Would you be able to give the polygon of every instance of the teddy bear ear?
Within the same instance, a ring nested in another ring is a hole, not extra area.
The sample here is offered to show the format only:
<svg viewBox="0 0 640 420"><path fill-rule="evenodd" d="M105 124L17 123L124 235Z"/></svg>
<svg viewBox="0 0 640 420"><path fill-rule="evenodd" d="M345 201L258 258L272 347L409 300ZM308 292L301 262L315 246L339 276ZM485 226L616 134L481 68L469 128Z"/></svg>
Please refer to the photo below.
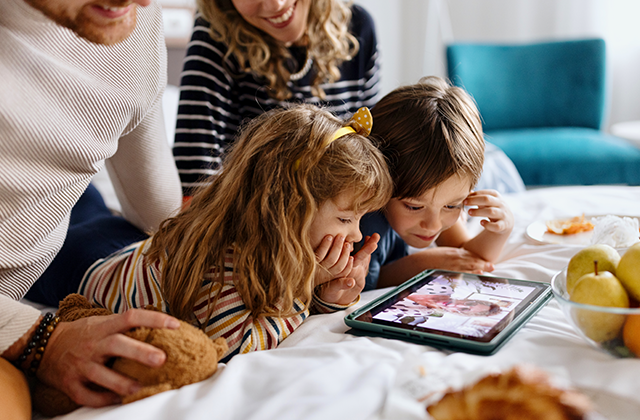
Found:
<svg viewBox="0 0 640 420"><path fill-rule="evenodd" d="M91 309L92 307L88 300L84 296L77 293L67 295L59 304L59 308L62 310L83 308L81 309Z"/></svg>
<svg viewBox="0 0 640 420"><path fill-rule="evenodd" d="M224 338L220 337L213 341L214 345L215 343L216 350L218 357L218 359L221 359L224 354L228 351L228 346L227 342Z"/></svg>
<svg viewBox="0 0 640 420"><path fill-rule="evenodd" d="M83 296L79 294L75 293L69 295L62 300L59 304L59 308L57 314L61 319L63 321L67 321L74 320L70 318L78 318L71 315L78 311L82 311L92 309L92 307L88 300Z"/></svg>
<svg viewBox="0 0 640 420"><path fill-rule="evenodd" d="M75 293L67 296L60 302L57 314L62 322L70 322L79 319L91 316L100 316L113 314L110 310L96 305L92 305L84 296Z"/></svg>

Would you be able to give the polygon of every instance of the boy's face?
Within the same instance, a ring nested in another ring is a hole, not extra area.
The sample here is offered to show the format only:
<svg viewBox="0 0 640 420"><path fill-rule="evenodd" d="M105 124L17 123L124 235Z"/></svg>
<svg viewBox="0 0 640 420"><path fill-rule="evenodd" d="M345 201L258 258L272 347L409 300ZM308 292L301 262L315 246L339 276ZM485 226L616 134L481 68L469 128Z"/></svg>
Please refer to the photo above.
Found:
<svg viewBox="0 0 640 420"><path fill-rule="evenodd" d="M421 197L404 199L392 198L385 208L385 215L390 225L397 234L409 245L416 248L425 248L432 244L438 237L440 233L454 225L459 218L463 209L463 202L471 191L471 184L470 179L454 175L436 187L429 190Z"/></svg>
<svg viewBox="0 0 640 420"><path fill-rule="evenodd" d="M311 245L314 250L318 248L324 237L331 234L334 238L338 235L343 235L346 242L352 244L362 241L362 235L360 231L359 224L361 218L365 212L357 212L352 211L353 203L351 194L347 193L343 193L332 200L328 200L321 204L315 216L310 229Z"/></svg>
<svg viewBox="0 0 640 420"><path fill-rule="evenodd" d="M32 6L60 25L68 28L90 41L98 44L111 45L125 40L136 27L136 9L138 5L144 7L150 4L152 0L25 0Z"/></svg>

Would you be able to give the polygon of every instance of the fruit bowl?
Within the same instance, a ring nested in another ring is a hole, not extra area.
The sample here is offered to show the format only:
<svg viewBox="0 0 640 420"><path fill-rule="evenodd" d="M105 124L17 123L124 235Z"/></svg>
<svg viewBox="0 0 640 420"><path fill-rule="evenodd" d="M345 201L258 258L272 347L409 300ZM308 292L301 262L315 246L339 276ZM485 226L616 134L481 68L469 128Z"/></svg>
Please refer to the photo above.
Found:
<svg viewBox="0 0 640 420"><path fill-rule="evenodd" d="M605 307L579 303L571 301L566 290L566 268L552 276L551 284L553 293L560 305L567 320L579 334L590 344L594 347L618 358L637 357L636 354L640 355L640 308L627 308Z"/></svg>

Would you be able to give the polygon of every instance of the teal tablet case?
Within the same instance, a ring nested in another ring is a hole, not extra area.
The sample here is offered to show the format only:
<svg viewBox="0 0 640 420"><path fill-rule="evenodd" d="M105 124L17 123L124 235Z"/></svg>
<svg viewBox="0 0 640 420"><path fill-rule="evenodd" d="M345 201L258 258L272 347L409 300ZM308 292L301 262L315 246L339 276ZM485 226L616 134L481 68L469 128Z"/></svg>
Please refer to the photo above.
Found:
<svg viewBox="0 0 640 420"><path fill-rule="evenodd" d="M512 280L543 286L542 292L532 301L501 331L489 342L480 342L468 339L447 336L415 330L409 330L389 325L383 325L357 320L359 316L375 308L413 286L436 271L440 272L466 275L462 273L440 270L426 270L348 315L344 318L344 322L353 329L347 333L362 336L372 336L396 339L439 348L444 350L459 351L472 354L487 355L493 354L503 345L552 298L551 288L548 283L498 277L499 279Z"/></svg>

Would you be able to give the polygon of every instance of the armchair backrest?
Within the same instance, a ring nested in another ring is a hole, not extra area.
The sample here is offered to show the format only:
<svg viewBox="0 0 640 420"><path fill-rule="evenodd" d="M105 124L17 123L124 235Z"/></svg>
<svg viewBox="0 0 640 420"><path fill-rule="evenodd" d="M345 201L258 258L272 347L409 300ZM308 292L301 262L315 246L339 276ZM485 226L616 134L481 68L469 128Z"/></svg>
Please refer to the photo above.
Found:
<svg viewBox="0 0 640 420"><path fill-rule="evenodd" d="M604 39L587 39L527 44L494 44L456 43L447 47L447 58L448 76L453 83L465 89L474 97L482 117L484 130L542 127L584 127L600 129L604 118L606 86L605 79L606 56Z"/></svg>

